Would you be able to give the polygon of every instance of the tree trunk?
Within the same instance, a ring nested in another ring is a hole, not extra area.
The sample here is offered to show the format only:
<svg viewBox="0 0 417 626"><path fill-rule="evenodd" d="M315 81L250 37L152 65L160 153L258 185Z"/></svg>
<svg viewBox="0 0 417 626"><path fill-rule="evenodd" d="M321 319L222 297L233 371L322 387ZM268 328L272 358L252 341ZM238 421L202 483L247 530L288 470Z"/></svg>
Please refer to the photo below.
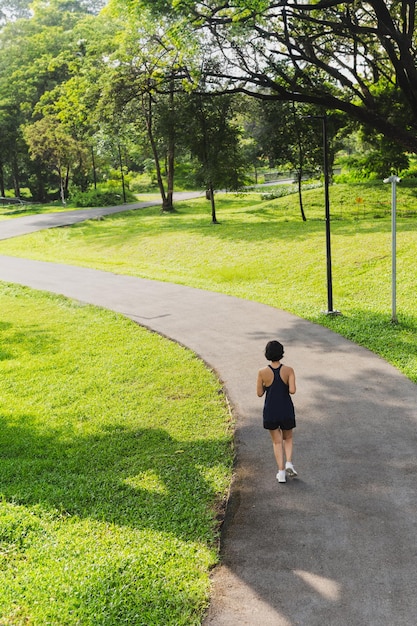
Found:
<svg viewBox="0 0 417 626"><path fill-rule="evenodd" d="M118 151L120 170L121 174L122 190L123 198L123 202L126 203L126 194L125 183L123 167L122 157L120 143L118 143Z"/></svg>
<svg viewBox="0 0 417 626"><path fill-rule="evenodd" d="M69 184L69 176L70 170L69 166L67 166L66 171L65 178L64 191L64 195L65 199L68 198Z"/></svg>
<svg viewBox="0 0 417 626"><path fill-rule="evenodd" d="M64 184L64 180L60 174L60 193L61 201L64 206L66 205L65 194Z"/></svg>
<svg viewBox="0 0 417 626"><path fill-rule="evenodd" d="M299 203L301 215L304 222L306 221L306 218L303 206L302 191L302 178L303 172L301 164L300 167L297 171L298 193L299 199Z"/></svg>
<svg viewBox="0 0 417 626"><path fill-rule="evenodd" d="M168 136L167 163L167 207L163 210L174 211L173 201L174 181L175 159L175 134L174 111L174 87L171 83L170 100L170 114Z"/></svg>
<svg viewBox="0 0 417 626"><path fill-rule="evenodd" d="M93 171L93 175L94 189L97 189L97 176L95 160L94 149L95 148L91 147L92 166Z"/></svg>
<svg viewBox="0 0 417 626"><path fill-rule="evenodd" d="M148 134L154 158L155 165L156 169L157 181L161 196L162 202L162 210L166 210L167 202L167 198L164 185L162 176L160 163L152 130L148 130Z"/></svg>
<svg viewBox="0 0 417 626"><path fill-rule="evenodd" d="M61 164L59 163L57 167L58 175L59 176L60 194L62 204L65 206L66 202L65 197L65 186L63 174Z"/></svg>
<svg viewBox="0 0 417 626"><path fill-rule="evenodd" d="M3 164L4 163L0 162L0 194L3 198L5 195L5 188L4 175Z"/></svg>
<svg viewBox="0 0 417 626"><path fill-rule="evenodd" d="M155 164L158 186L162 201L162 211L169 210L169 207L166 194L162 176L160 163L155 140L153 133L152 103L152 102L149 94L146 102L144 95L142 99L142 109L143 109L147 132Z"/></svg>
<svg viewBox="0 0 417 626"><path fill-rule="evenodd" d="M19 170L16 155L14 155L12 165L13 176L14 192L16 197L20 197L20 189Z"/></svg>
<svg viewBox="0 0 417 626"><path fill-rule="evenodd" d="M208 189L211 203L211 207L212 223L216 224L220 223L217 221L216 215L215 202L214 195L214 191L212 183L210 182L208 186Z"/></svg>
<svg viewBox="0 0 417 626"><path fill-rule="evenodd" d="M292 103L292 109L295 129L297 138L298 146L298 159L299 161L297 171L298 190L299 202L300 210L303 222L307 220L304 212L302 194L302 180L303 170L304 156L302 143L300 129L298 123L298 119L296 114L296 110L294 100Z"/></svg>
<svg viewBox="0 0 417 626"><path fill-rule="evenodd" d="M167 194L166 203L167 207L163 210L174 211L173 200L174 173L174 156L175 158L174 145L168 147L167 168Z"/></svg>

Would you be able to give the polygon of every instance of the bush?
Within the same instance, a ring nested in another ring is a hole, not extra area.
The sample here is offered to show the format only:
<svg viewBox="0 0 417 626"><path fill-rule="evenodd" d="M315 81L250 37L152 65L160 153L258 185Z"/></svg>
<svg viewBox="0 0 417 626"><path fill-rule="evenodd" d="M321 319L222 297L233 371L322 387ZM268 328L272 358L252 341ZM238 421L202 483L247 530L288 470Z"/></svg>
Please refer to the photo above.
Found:
<svg viewBox="0 0 417 626"><path fill-rule="evenodd" d="M417 179L417 170L415 167L400 172L400 176L402 179L406 179L413 180Z"/></svg>
<svg viewBox="0 0 417 626"><path fill-rule="evenodd" d="M76 192L71 198L71 202L77 207L92 207L115 206L123 204L123 196L121 192L107 189L93 189L86 192ZM137 199L135 195L128 190L126 190L126 202L135 202Z"/></svg>
<svg viewBox="0 0 417 626"><path fill-rule="evenodd" d="M336 177L335 180L340 183L349 183L364 182L388 177L391 173L405 171L409 166L409 159L408 155L402 152L397 146L388 143L379 149L369 150L365 153L356 154L338 159L344 170L342 174Z"/></svg>
<svg viewBox="0 0 417 626"><path fill-rule="evenodd" d="M158 191L157 183L150 174L146 173L140 174L140 173L133 177L132 177L129 183L129 186L132 191L136 193L146 193Z"/></svg>

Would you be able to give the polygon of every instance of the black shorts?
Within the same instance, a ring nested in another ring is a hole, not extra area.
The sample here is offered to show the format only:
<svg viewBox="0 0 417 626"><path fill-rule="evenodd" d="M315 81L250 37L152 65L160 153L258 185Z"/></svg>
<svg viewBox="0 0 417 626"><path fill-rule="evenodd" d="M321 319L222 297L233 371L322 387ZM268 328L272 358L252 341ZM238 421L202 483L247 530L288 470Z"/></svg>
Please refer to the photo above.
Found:
<svg viewBox="0 0 417 626"><path fill-rule="evenodd" d="M263 421L263 428L270 430L275 430L279 429L284 430L291 430L296 427L295 417L290 416L289 418L286 418L275 421Z"/></svg>

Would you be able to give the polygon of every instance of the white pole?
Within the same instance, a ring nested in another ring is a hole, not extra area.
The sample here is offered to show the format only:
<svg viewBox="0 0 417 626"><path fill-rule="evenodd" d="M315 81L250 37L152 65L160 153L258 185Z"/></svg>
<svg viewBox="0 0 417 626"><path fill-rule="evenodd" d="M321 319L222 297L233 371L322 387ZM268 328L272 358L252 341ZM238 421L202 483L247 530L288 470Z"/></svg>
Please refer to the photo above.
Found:
<svg viewBox="0 0 417 626"><path fill-rule="evenodd" d="M397 323L398 321L396 311L396 186L400 181L401 179L395 175L392 175L388 178L384 179L384 183L391 183L392 213L392 287L392 312L391 323Z"/></svg>

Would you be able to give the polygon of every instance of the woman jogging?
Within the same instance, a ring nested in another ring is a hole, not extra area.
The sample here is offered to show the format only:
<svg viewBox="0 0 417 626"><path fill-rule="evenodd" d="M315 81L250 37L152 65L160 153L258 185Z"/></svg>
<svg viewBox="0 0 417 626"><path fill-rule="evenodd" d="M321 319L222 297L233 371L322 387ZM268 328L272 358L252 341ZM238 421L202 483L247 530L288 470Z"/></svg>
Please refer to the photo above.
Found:
<svg viewBox="0 0 417 626"><path fill-rule="evenodd" d="M290 395L296 392L295 374L293 369L281 363L284 352L284 348L280 342L274 340L267 343L265 350L265 357L271 364L259 370L257 381L257 396L262 397L266 392L263 414L263 427L269 431L272 439L275 458L278 466L277 480L281 483L286 483L286 476L293 477L298 476L292 463L293 441L293 430L296 426L294 406Z"/></svg>

